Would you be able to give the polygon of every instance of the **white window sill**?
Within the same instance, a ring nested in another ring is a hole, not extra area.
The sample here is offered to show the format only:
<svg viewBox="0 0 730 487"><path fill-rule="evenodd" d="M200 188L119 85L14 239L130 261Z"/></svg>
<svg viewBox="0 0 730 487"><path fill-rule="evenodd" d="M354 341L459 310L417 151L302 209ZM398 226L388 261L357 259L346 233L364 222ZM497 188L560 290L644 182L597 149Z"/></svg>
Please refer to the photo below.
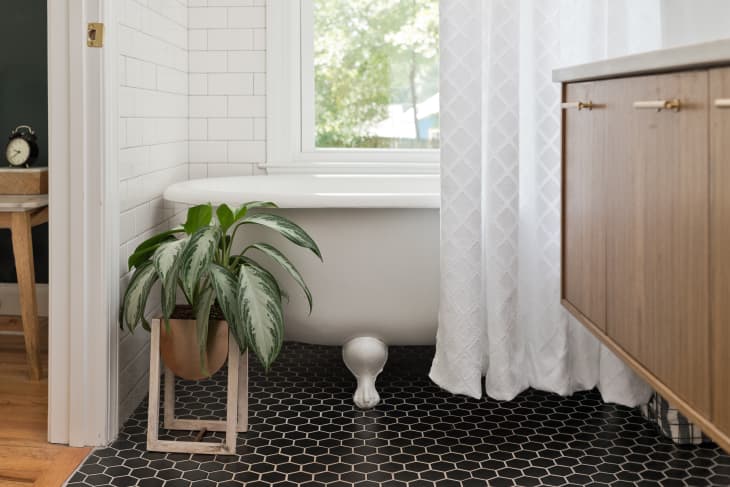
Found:
<svg viewBox="0 0 730 487"><path fill-rule="evenodd" d="M258 168L266 171L270 174L314 174L318 173L333 174L440 174L440 166L439 162L326 162L292 161L294 162L260 163Z"/></svg>

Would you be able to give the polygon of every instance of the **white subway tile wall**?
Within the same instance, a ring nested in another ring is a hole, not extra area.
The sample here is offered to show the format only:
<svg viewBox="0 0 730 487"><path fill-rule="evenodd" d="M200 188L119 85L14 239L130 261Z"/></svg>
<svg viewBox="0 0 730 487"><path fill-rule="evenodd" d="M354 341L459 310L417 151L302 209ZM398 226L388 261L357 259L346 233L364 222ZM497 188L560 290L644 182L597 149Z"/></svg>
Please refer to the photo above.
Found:
<svg viewBox="0 0 730 487"><path fill-rule="evenodd" d="M120 232L121 248L120 276L122 293L129 279L126 260L136 246L155 232L168 228L179 220L175 208L162 202L162 193L169 184L189 179L189 102L188 0L122 0L119 7L119 82L119 159L121 225ZM148 333L140 329L134 335L122 331L119 343L119 418L122 425L145 395L148 383L149 343ZM151 296L149 313L155 313L154 304L160 300Z"/></svg>
<svg viewBox="0 0 730 487"><path fill-rule="evenodd" d="M163 202L162 195L168 185L191 178L261 174L256 165L266 160L266 19L265 0L121 0L119 27L120 59L119 118L119 156L121 227L120 277L122 293L129 279L126 260L136 246L151 235L178 223L184 216L179 209ZM149 356L148 336L142 329L133 335L123 332L119 344L119 417L122 424L146 394ZM154 304L160 300L151 295L148 313L157 313Z"/></svg>
<svg viewBox="0 0 730 487"><path fill-rule="evenodd" d="M265 162L266 152L266 17L265 0L190 0L188 41L189 53L189 102L190 178L259 174L257 163Z"/></svg>

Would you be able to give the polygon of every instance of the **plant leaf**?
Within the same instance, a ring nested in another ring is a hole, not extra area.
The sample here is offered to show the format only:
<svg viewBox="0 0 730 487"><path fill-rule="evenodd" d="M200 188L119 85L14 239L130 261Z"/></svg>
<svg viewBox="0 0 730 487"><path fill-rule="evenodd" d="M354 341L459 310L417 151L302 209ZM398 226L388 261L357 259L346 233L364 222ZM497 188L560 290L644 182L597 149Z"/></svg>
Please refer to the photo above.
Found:
<svg viewBox="0 0 730 487"><path fill-rule="evenodd" d="M322 260L322 255L316 243L307 232L293 222L279 215L263 213L246 216L240 224L257 224L271 229L276 231L296 245L310 250Z"/></svg>
<svg viewBox="0 0 730 487"><path fill-rule="evenodd" d="M188 298L192 301L196 301L196 293L197 287L205 276L208 270L209 265L217 248L221 233L218 227L208 226L199 229L191 236L182 256L182 261L179 273L181 284Z"/></svg>
<svg viewBox="0 0 730 487"><path fill-rule="evenodd" d="M180 257L184 249L188 242L188 238L165 241L159 245L152 258L153 263L158 276L162 284L162 291L161 298L163 315L169 327L169 319L173 312L176 304L177 290L177 278L182 259Z"/></svg>
<svg viewBox="0 0 730 487"><path fill-rule="evenodd" d="M247 214L248 210L258 208L279 208L276 204L272 202L252 201L242 204L236 211L234 217L235 221L239 220Z"/></svg>
<svg viewBox="0 0 730 487"><path fill-rule="evenodd" d="M290 260L280 251L271 245L264 243L257 243L249 246L249 247L260 251L270 257L285 269L300 286L303 290L308 300L310 315L312 310L312 295L302 276Z"/></svg>
<svg viewBox="0 0 730 487"><path fill-rule="evenodd" d="M212 220L212 206L209 202L208 204L195 206L188 209L187 218L186 222L183 224L183 228L188 235L191 235L200 229L209 226Z"/></svg>
<svg viewBox="0 0 730 487"><path fill-rule="evenodd" d="M280 352L283 341L283 314L280 290L273 276L264 269L254 263L249 259L245 259L240 268L238 282L238 315L241 319L245 332L248 345L252 349L267 372Z"/></svg>
<svg viewBox="0 0 730 487"><path fill-rule="evenodd" d="M206 359L209 323L211 308L215 298L215 291L207 284L201 292L199 298L196 303L195 309L196 321L196 332L199 345L199 353L201 368L204 375L209 376L210 374L207 367Z"/></svg>
<svg viewBox="0 0 730 487"><path fill-rule="evenodd" d="M235 275L228 270L214 263L210 268L210 272L209 276L216 294L217 301L236 340L242 353L247 349L246 343L245 334L238 315L237 289L238 285Z"/></svg>
<svg viewBox="0 0 730 487"><path fill-rule="evenodd" d="M243 204L243 206L247 207L250 211L250 209L263 208L278 208L278 205L276 203L268 201L251 201Z"/></svg>
<svg viewBox="0 0 730 487"><path fill-rule="evenodd" d="M173 239L175 234L185 232L181 227L177 227L177 228L158 234L142 242L128 258L128 265L130 270L135 267L139 267L143 263L150 259L159 245L166 241Z"/></svg>
<svg viewBox="0 0 730 487"><path fill-rule="evenodd" d="M144 320L144 313L148 297L152 286L157 280L157 274L151 261L147 261L139 266L135 271L128 285L123 298L121 315L122 321L129 331L133 332L137 325Z"/></svg>
<svg viewBox="0 0 730 487"><path fill-rule="evenodd" d="M222 204L216 209L216 213L221 229L221 231L225 234L229 228L233 225L234 221L234 214L230 207L226 204Z"/></svg>

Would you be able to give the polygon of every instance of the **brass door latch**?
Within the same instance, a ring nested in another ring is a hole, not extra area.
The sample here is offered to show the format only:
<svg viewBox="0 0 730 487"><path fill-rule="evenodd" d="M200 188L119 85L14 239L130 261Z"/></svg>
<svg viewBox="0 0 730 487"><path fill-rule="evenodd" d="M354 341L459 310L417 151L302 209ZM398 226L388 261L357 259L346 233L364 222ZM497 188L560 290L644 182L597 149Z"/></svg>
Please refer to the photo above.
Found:
<svg viewBox="0 0 730 487"><path fill-rule="evenodd" d="M103 47L104 35L104 23L89 23L87 29L87 47L101 48Z"/></svg>

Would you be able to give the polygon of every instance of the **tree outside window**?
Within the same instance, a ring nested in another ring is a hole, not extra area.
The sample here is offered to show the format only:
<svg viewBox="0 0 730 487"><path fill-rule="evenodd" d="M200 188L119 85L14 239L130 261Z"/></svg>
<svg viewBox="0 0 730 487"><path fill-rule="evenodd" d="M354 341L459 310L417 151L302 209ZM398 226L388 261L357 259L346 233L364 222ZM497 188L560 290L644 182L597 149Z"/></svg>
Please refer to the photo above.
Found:
<svg viewBox="0 0 730 487"><path fill-rule="evenodd" d="M438 0L314 0L315 28L314 39L316 148L383 148L420 149L439 148L439 132L439 31Z"/></svg>

